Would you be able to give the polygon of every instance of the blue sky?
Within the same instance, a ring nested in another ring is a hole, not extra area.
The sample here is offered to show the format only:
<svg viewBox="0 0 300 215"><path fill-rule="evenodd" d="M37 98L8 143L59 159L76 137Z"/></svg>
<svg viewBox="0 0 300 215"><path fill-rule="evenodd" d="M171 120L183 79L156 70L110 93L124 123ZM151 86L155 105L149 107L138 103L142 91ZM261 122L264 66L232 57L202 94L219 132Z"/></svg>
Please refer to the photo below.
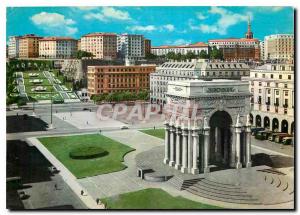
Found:
<svg viewBox="0 0 300 215"><path fill-rule="evenodd" d="M266 35L281 33L294 33L294 12L292 7L166 7L158 6L156 7L7 7L7 27L6 36L27 34L32 33L42 36L70 36L75 38L79 38L83 35L90 32L102 32L131 33L142 34L146 37L152 40L152 45L174 44L175 45L198 42L200 41L207 42L208 39L229 38L242 38L247 29L247 20L249 15L251 17L252 29L255 38L262 39Z"/></svg>

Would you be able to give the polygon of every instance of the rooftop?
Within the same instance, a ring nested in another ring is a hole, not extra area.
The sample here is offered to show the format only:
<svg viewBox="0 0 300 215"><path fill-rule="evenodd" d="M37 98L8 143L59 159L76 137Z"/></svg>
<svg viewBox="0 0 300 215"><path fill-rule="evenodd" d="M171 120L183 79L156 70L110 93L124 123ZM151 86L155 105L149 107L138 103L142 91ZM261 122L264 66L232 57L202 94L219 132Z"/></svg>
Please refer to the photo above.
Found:
<svg viewBox="0 0 300 215"><path fill-rule="evenodd" d="M76 40L70 37L45 37L39 40L42 41L49 41L64 40L74 40L74 41Z"/></svg>
<svg viewBox="0 0 300 215"><path fill-rule="evenodd" d="M155 49L174 48L189 48L204 47L208 47L208 44L202 42L198 42L193 44L179 45L166 45L151 47Z"/></svg>
<svg viewBox="0 0 300 215"><path fill-rule="evenodd" d="M85 35L81 36L84 37L88 37L103 36L116 36L116 34L115 33L103 32L95 32L93 33L89 33Z"/></svg>
<svg viewBox="0 0 300 215"><path fill-rule="evenodd" d="M207 40L210 42L259 42L259 40L258 39L254 39L240 38L228 38L226 39L219 39Z"/></svg>

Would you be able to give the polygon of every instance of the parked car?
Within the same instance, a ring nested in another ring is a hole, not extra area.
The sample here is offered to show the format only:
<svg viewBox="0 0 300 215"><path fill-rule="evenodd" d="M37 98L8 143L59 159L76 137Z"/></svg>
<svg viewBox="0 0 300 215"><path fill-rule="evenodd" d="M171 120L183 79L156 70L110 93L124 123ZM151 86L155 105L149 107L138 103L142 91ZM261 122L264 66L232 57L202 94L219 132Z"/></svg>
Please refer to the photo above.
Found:
<svg viewBox="0 0 300 215"><path fill-rule="evenodd" d="M125 125L124 125L119 128L123 129L129 129L129 127Z"/></svg>
<svg viewBox="0 0 300 215"><path fill-rule="evenodd" d="M293 144L293 137L285 137L283 138L281 143L284 145L289 145Z"/></svg>
<svg viewBox="0 0 300 215"><path fill-rule="evenodd" d="M261 127L253 127L255 128L251 128L251 132L252 136L255 136L257 132L262 131L265 129Z"/></svg>
<svg viewBox="0 0 300 215"><path fill-rule="evenodd" d="M59 172L59 171L56 167L52 166L47 168L50 170L49 171L53 174L55 174Z"/></svg>
<svg viewBox="0 0 300 215"><path fill-rule="evenodd" d="M285 133L274 132L269 136L268 140L271 141L275 141L275 137L279 134L283 134Z"/></svg>
<svg viewBox="0 0 300 215"><path fill-rule="evenodd" d="M292 136L286 133L282 133L284 134L280 134L275 137L275 142L277 143L281 143L283 139L283 138L287 137L291 137Z"/></svg>

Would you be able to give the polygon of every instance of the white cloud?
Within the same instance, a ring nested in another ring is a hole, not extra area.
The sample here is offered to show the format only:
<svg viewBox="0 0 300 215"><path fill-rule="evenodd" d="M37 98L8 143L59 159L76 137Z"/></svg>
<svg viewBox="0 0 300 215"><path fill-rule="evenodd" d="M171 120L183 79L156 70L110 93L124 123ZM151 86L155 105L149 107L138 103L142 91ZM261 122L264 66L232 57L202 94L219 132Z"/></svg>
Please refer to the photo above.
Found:
<svg viewBox="0 0 300 215"><path fill-rule="evenodd" d="M78 6L77 8L84 11L94 10L99 8L100 7L86 6Z"/></svg>
<svg viewBox="0 0 300 215"><path fill-rule="evenodd" d="M250 14L244 14L234 13L226 9L218 7L211 7L211 8L208 12L213 15L217 15L221 17L215 23L211 24L200 24L199 27L195 26L190 23L190 28L193 30L199 29L202 33L217 33L221 35L226 35L227 33L228 28L237 24L241 22L246 22L248 19L248 15Z"/></svg>
<svg viewBox="0 0 300 215"><path fill-rule="evenodd" d="M48 33L61 35L65 34L66 35L70 35L75 34L78 30L77 28L73 26L76 22L74 20L65 18L65 16L61 14L57 13L52 13L42 12L32 16L30 19L34 24Z"/></svg>
<svg viewBox="0 0 300 215"><path fill-rule="evenodd" d="M39 25L47 25L53 27L61 25L69 25L76 24L74 23L76 22L71 19L66 19L65 16L57 13L53 13L41 12L41 13L33 15L31 18L34 24Z"/></svg>
<svg viewBox="0 0 300 215"><path fill-rule="evenodd" d="M167 25L163 25L162 28L163 29L167 29L169 31L174 31L175 29L174 25L170 24L165 24Z"/></svg>
<svg viewBox="0 0 300 215"><path fill-rule="evenodd" d="M135 26L127 27L127 29L134 32L137 31L146 32L150 32L158 29L153 25L141 26L142 25L137 25Z"/></svg>
<svg viewBox="0 0 300 215"><path fill-rule="evenodd" d="M203 14L199 12L196 14L198 19L200 20L204 20L208 17L204 15Z"/></svg>
<svg viewBox="0 0 300 215"><path fill-rule="evenodd" d="M177 39L173 41L169 40L165 41L165 44L168 45L182 45L191 44L191 40L179 39Z"/></svg>
<svg viewBox="0 0 300 215"><path fill-rule="evenodd" d="M113 7L103 7L101 11L96 13L97 12L91 12L83 16L86 20L90 20L94 19L102 21L117 20L127 21L132 19L127 11L125 11L119 10Z"/></svg>

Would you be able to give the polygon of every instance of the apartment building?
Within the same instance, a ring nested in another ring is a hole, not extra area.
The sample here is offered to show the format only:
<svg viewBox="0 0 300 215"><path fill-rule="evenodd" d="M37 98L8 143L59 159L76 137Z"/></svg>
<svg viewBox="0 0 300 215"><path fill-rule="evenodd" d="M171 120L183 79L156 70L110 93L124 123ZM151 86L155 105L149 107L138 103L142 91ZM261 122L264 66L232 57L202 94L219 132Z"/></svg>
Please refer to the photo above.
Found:
<svg viewBox="0 0 300 215"><path fill-rule="evenodd" d="M144 90L149 90L150 87L149 74L155 71L155 65L140 65L130 66L118 65L120 66L113 65L108 66L88 66L87 78L88 82L88 96L90 96L104 93L121 92L125 91L134 92L138 92Z"/></svg>
<svg viewBox="0 0 300 215"><path fill-rule="evenodd" d="M249 66L243 63L223 62L210 62L203 60L195 60L192 62L167 62L156 68L155 73L150 74L150 96L151 102L164 105L166 103L166 99L165 95L169 81L192 80L196 80L200 79L204 80L221 79L231 79L240 80L242 76L249 76L250 69Z"/></svg>
<svg viewBox="0 0 300 215"><path fill-rule="evenodd" d="M277 34L273 35L265 36L264 41L264 54L263 59L266 60L286 60L290 61L294 59L294 35L292 34Z"/></svg>
<svg viewBox="0 0 300 215"><path fill-rule="evenodd" d="M22 36L11 36L9 37L8 48L8 57L11 58L18 58L19 56L19 41L21 37Z"/></svg>
<svg viewBox="0 0 300 215"><path fill-rule="evenodd" d="M56 59L65 59L72 58L77 50L77 40L74 39L69 37L46 37L39 40L39 57L41 58Z"/></svg>
<svg viewBox="0 0 300 215"><path fill-rule="evenodd" d="M224 60L231 61L245 60L246 61L256 61L260 60L260 43L258 39L254 39L253 36L253 32L252 34L250 20L248 20L248 29L245 35L245 38L241 38L217 39L210 40L208 41L209 45L211 48L216 47L216 48L221 50L222 51Z"/></svg>
<svg viewBox="0 0 300 215"><path fill-rule="evenodd" d="M117 45L118 55L119 57L124 59L131 60L139 60L144 58L145 56L144 36L143 35L133 34L122 34L117 36L117 41L118 47Z"/></svg>
<svg viewBox="0 0 300 215"><path fill-rule="evenodd" d="M180 53L185 55L186 54L189 52L191 52L197 55L198 55L202 52L200 51L205 51L207 54L209 50L208 45L202 42L196 42L198 43L184 45L174 46L165 45L161 46L151 47L151 53L158 56L165 55L169 53L169 52Z"/></svg>
<svg viewBox="0 0 300 215"><path fill-rule="evenodd" d="M250 77L243 77L244 80L249 80L250 91L253 95L251 98L251 116L254 126L267 128L273 131L275 130L292 134L294 131L294 105L295 101L294 92L294 65L290 64L265 64L250 71Z"/></svg>
<svg viewBox="0 0 300 215"><path fill-rule="evenodd" d="M23 36L19 39L19 58L35 58L39 57L39 41L42 37L32 34L28 34Z"/></svg>
<svg viewBox="0 0 300 215"><path fill-rule="evenodd" d="M117 35L113 33L107 33L95 32L97 33L93 33L87 34L81 37L81 50L89 52L93 54L95 59L103 59L107 60L116 59L117 57Z"/></svg>
<svg viewBox="0 0 300 215"><path fill-rule="evenodd" d="M144 41L144 45L145 55L152 53L151 52L151 40L150 39L146 39L145 37Z"/></svg>

